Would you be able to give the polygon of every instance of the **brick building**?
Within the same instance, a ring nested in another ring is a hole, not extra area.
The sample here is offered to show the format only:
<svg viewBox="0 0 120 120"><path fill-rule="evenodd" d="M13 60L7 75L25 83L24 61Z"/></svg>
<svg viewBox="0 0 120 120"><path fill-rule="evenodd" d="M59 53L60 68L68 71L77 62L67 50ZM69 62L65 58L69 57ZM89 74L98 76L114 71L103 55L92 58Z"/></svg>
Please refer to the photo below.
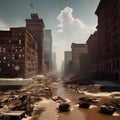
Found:
<svg viewBox="0 0 120 120"><path fill-rule="evenodd" d="M38 59L37 49L37 45L31 34L25 29L27 28L22 27L20 28L10 28L10 30L8 31L0 31L0 76L1 78L4 77L12 78L17 77L26 77L24 78L30 77L36 74L38 70L38 63L37 59Z"/></svg>
<svg viewBox="0 0 120 120"><path fill-rule="evenodd" d="M44 44L43 46L44 42L44 26L45 28L44 24L43 19L39 19L38 15L36 14L31 14L31 19L26 19L26 27L27 29L33 36L38 45L38 73L43 73L44 71L44 51L43 53L44 49L43 51Z"/></svg>
<svg viewBox="0 0 120 120"><path fill-rule="evenodd" d="M99 76L99 64L100 58L99 54L100 56L99 52L100 52L98 37L98 31L95 31L94 34L91 34L86 43L88 47L88 59L89 63L88 68L89 66L89 72L90 78L95 78Z"/></svg>
<svg viewBox="0 0 120 120"><path fill-rule="evenodd" d="M120 0L100 0L100 2L95 12L98 17L98 27L97 25L99 41L100 51L100 72L102 73L102 77L106 79L119 80L120 80Z"/></svg>

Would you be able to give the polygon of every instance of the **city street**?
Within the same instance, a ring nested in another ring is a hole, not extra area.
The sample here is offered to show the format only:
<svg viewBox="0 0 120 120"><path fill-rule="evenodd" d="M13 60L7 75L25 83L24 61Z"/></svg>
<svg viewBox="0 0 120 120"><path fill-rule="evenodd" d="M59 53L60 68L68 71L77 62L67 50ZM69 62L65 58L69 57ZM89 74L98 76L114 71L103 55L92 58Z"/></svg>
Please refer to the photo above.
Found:
<svg viewBox="0 0 120 120"><path fill-rule="evenodd" d="M50 98L51 99L44 99L38 103L37 102L37 107L40 108L45 109L37 115L37 118L34 116L33 118L30 118L30 120L34 119L34 118L39 120L74 120L72 119L79 120L96 120L94 119L101 120L119 120L120 115L120 111L118 108L117 111L112 115L105 115L99 112L100 108L100 105L107 103L111 101L111 96L109 96L113 93L108 93L104 92L100 93L99 92L95 94L96 93L89 93L87 96L95 98L99 98L99 102L91 106L89 109L79 108L77 102L78 104L78 99L82 96L86 96L85 94L77 93L74 88L74 90L66 88L64 86L60 78L55 82L54 80L54 83L51 85L54 85L54 89L55 88L53 92L53 96L56 95L61 97L65 99L70 105L70 111L68 112L58 112L57 109L60 103L59 101L54 101ZM25 120L27 119L22 119Z"/></svg>

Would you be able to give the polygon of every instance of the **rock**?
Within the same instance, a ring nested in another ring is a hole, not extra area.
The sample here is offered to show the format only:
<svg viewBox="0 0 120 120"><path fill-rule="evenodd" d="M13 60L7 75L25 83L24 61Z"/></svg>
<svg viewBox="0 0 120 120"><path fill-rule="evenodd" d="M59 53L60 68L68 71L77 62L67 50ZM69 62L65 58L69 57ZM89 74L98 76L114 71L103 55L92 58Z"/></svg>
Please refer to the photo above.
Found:
<svg viewBox="0 0 120 120"><path fill-rule="evenodd" d="M83 101L79 101L78 103L80 108L89 108L90 107L90 103L88 102Z"/></svg>
<svg viewBox="0 0 120 120"><path fill-rule="evenodd" d="M65 112L69 111L70 105L67 103L61 103L59 106L58 110L60 111L58 112Z"/></svg>
<svg viewBox="0 0 120 120"><path fill-rule="evenodd" d="M93 103L97 103L99 100L95 98L83 97L79 98L79 101L82 101L93 104Z"/></svg>
<svg viewBox="0 0 120 120"><path fill-rule="evenodd" d="M63 98L59 96L54 96L53 95L52 100L58 102L56 101L60 101L59 100L63 102L63 103L67 101Z"/></svg>
<svg viewBox="0 0 120 120"><path fill-rule="evenodd" d="M52 99L54 101L60 100L61 97L57 96L53 96Z"/></svg>
<svg viewBox="0 0 120 120"><path fill-rule="evenodd" d="M110 105L101 105L100 112L104 114L112 115L116 110L116 108Z"/></svg>

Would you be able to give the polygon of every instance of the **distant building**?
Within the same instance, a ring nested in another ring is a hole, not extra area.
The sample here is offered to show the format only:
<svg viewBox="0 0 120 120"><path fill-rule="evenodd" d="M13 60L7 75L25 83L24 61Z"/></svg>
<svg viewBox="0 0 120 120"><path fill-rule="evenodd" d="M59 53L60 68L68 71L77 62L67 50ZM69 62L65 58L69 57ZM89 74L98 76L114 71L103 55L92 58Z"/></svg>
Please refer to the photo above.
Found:
<svg viewBox="0 0 120 120"><path fill-rule="evenodd" d="M101 77L105 79L120 80L120 0L100 0L100 2L97 8L95 13L98 17L98 25L97 27L99 40L100 52L99 57L100 55L100 67Z"/></svg>
<svg viewBox="0 0 120 120"><path fill-rule="evenodd" d="M38 15L35 13L36 14L31 14L31 19L26 19L26 27L27 29L33 36L38 45L38 73L43 73L44 71L44 54L43 50L44 44L43 46L44 40L44 29L45 25L44 24L43 19L39 19Z"/></svg>
<svg viewBox="0 0 120 120"><path fill-rule="evenodd" d="M80 44L72 43L72 47L71 45L72 51L72 71L75 75L79 75L80 67L80 54L86 54L87 52L87 45L85 44Z"/></svg>
<svg viewBox="0 0 120 120"><path fill-rule="evenodd" d="M56 72L57 68L56 59L56 53L54 52L52 52L52 71L55 72Z"/></svg>
<svg viewBox="0 0 120 120"><path fill-rule="evenodd" d="M89 66L88 53L81 53L79 56L79 65L80 63L79 68L79 77L85 79L85 78L89 78Z"/></svg>
<svg viewBox="0 0 120 120"><path fill-rule="evenodd" d="M37 44L33 37L32 36L27 30L26 28L22 27L20 28L10 28L10 30L8 31L0 31L0 77L10 78L21 77L27 78L35 75L38 71L38 57L37 48Z"/></svg>
<svg viewBox="0 0 120 120"><path fill-rule="evenodd" d="M64 73L64 71L65 61L63 60L62 59L60 70L60 72L59 72L62 77Z"/></svg>
<svg viewBox="0 0 120 120"><path fill-rule="evenodd" d="M44 59L46 67L46 71L48 71L48 72L52 70L52 39L51 30L44 30Z"/></svg>
<svg viewBox="0 0 120 120"><path fill-rule="evenodd" d="M65 51L64 54L64 73L66 74L70 72L71 72L71 66L69 66L70 64L71 59L72 61L72 52L70 51Z"/></svg>

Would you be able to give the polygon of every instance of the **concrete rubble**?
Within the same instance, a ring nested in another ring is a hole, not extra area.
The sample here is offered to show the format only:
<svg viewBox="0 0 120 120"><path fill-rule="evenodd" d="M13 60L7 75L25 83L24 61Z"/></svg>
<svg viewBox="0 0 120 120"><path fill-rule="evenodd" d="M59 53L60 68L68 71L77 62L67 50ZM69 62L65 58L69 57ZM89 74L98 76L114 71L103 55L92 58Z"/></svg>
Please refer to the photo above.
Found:
<svg viewBox="0 0 120 120"><path fill-rule="evenodd" d="M29 84L29 85L23 87L22 89L18 90L10 90L2 92L1 91L0 98L0 120L3 120L3 114L8 112L11 111L25 111L27 118L31 118L32 117L36 114L37 114L42 111L40 109L36 109L36 107L35 107L38 102L42 101L43 97L44 98L48 99L51 98L53 89L54 89L53 85L52 85L55 81L56 80L54 76L48 76L40 75L35 77L34 77Z"/></svg>

